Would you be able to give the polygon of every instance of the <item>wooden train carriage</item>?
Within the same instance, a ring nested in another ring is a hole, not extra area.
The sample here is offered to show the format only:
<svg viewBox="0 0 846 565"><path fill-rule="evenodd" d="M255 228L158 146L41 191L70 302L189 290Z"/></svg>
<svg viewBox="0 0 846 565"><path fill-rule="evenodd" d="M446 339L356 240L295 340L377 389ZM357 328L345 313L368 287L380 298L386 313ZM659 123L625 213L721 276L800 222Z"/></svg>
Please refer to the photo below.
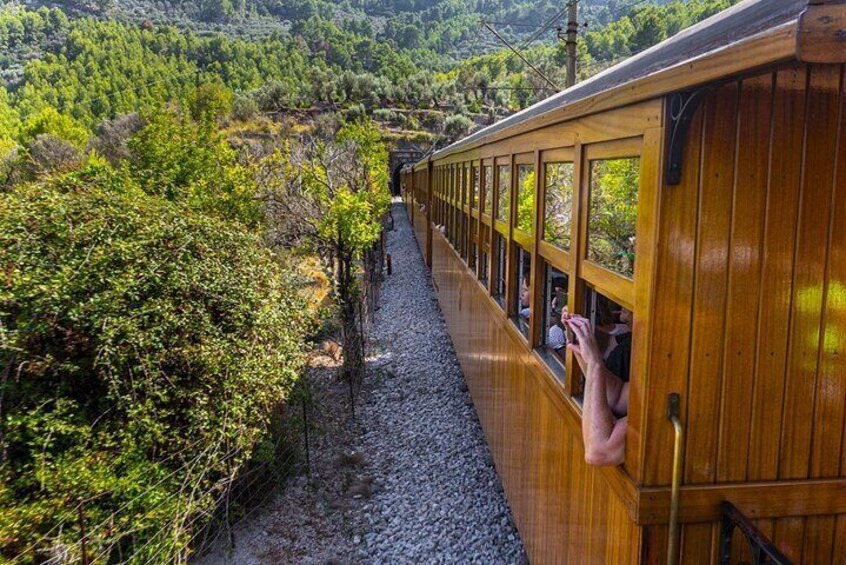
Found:
<svg viewBox="0 0 846 565"><path fill-rule="evenodd" d="M745 516L771 546L796 563L846 563L846 363L846 208L846 3L788 0L748 0L605 72L434 154L404 174L408 209L519 530L533 563L653 563L675 558L686 564L750 560L750 550L736 524ZM617 344L623 312L631 312L628 365L630 392L625 463L617 468L587 465L581 433L581 374L554 331L554 319L565 308L591 317ZM668 401L677 393L680 436L668 416ZM673 484L681 493L674 507Z"/></svg>

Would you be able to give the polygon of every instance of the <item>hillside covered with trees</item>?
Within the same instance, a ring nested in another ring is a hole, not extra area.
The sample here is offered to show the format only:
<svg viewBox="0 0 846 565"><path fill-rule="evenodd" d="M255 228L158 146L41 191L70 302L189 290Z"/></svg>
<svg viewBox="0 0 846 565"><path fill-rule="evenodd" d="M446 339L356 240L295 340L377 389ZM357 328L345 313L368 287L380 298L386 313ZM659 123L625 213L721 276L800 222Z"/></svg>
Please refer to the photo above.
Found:
<svg viewBox="0 0 846 565"><path fill-rule="evenodd" d="M259 41L144 22L115 21L96 15L70 19L63 9L72 14L82 11L79 6L30 10L9 3L0 12L0 72L6 85L0 91L0 144L9 145L10 139L25 142L39 126L39 115L49 108L90 132L102 121L186 98L197 84L218 83L233 92L235 116L248 118L259 112L289 113L294 110L347 111L357 115L368 113L398 130L424 131L433 137L447 129L447 138L466 133L475 123L484 123L521 108L551 93L549 87L508 50L479 47L476 55L456 63L449 62L442 41L454 46L466 43L467 38L434 31L424 33L427 44L390 30L407 16L413 29L426 29L419 19L428 17L444 26L470 17L472 33L481 36L478 20L485 3L463 2L437 3L364 2L349 9L365 13L398 11L377 29L378 16L353 19L326 18L347 4L321 10L281 2L275 9L287 24ZM729 0L679 0L665 5L639 4L631 9L609 3L606 16L620 15L608 25L589 27L580 40L580 75L588 76L624 57L640 51L687 26L728 6ZM562 43L530 42L525 55L560 85L566 58ZM530 17L529 2L511 8L509 17L516 21Z"/></svg>

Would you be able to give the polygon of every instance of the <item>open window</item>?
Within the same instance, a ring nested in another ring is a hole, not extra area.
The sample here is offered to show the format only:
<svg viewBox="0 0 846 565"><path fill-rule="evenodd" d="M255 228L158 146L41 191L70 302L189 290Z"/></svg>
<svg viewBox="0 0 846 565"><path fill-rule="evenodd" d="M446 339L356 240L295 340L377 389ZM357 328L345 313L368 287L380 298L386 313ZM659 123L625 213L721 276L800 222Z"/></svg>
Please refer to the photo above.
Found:
<svg viewBox="0 0 846 565"><path fill-rule="evenodd" d="M512 294L512 307L511 318L513 322L524 336L529 340L529 332L531 316L532 264L531 254L519 245L515 243L514 247L515 251L511 284Z"/></svg>
<svg viewBox="0 0 846 565"><path fill-rule="evenodd" d="M493 270L494 284L492 290L493 296L496 302L504 309L505 305L506 290L508 241L502 234L495 232L493 240L494 246L494 255Z"/></svg>
<svg viewBox="0 0 846 565"><path fill-rule="evenodd" d="M471 215L469 219L468 228L469 245L468 248L468 266L474 273L477 267L478 255L478 232L479 220Z"/></svg>
<svg viewBox="0 0 846 565"><path fill-rule="evenodd" d="M579 231L579 277L576 281L576 300L571 302L575 312L590 319L606 367L625 382L631 378L631 357L634 302L635 253L640 175L641 140L632 139L585 146L580 186L583 195ZM582 390L582 380L571 383L571 394L578 397Z"/></svg>
<svg viewBox="0 0 846 565"><path fill-rule="evenodd" d="M490 226L480 220L479 225L479 250L480 256L477 271L478 278L482 283L487 288L489 276L489 261L491 253L490 242Z"/></svg>
<svg viewBox="0 0 846 565"><path fill-rule="evenodd" d="M567 329L561 317L569 312L569 294L570 282L568 274L548 264L545 263L542 299L542 322L539 353L559 381L564 382L566 375L566 359Z"/></svg>
<svg viewBox="0 0 846 565"><path fill-rule="evenodd" d="M633 321L633 314L630 308L619 303L593 288L586 286L585 290L582 314L591 321L595 334L606 368L625 382L629 382L631 367L631 352Z"/></svg>

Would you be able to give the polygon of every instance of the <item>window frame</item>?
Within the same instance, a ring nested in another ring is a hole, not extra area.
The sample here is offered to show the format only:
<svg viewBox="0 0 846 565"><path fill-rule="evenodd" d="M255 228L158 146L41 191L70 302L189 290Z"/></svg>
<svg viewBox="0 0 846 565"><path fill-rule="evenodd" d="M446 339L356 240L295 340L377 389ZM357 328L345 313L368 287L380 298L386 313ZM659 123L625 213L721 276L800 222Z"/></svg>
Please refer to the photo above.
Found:
<svg viewBox="0 0 846 565"><path fill-rule="evenodd" d="M523 153L513 155L513 163L511 177L512 184L511 195L511 212L509 222L513 227L512 234L514 240L520 243L523 248L532 248L534 241L534 235L537 228L534 224L537 213L538 177L535 170L535 181L533 189L533 194L534 200L532 210L532 232L530 233L519 229L517 223L519 195L519 167L528 165L536 169L535 153Z"/></svg>
<svg viewBox="0 0 846 565"><path fill-rule="evenodd" d="M635 299L635 283L636 273L630 278L624 276L594 262L588 259L590 198L591 194L591 162L595 161L634 158L640 159L638 198L638 209L640 205L640 195L643 189L643 139L638 137L593 144L584 146L581 167L579 224L577 245L579 269L579 277L592 285L597 291L625 307L633 310ZM636 222L635 233L637 238L638 221Z"/></svg>
<svg viewBox="0 0 846 565"><path fill-rule="evenodd" d="M578 200L580 191L579 166L575 147L565 147L541 152L541 165L543 174L539 175L540 191L540 201L536 204L541 207L539 217L542 225L537 227L539 246L539 254L547 260L571 264L572 258L572 250L578 239ZM548 188L546 181L546 165L559 163L570 163L573 167L571 215L570 220L570 249L565 249L547 241L544 238L546 223L546 199Z"/></svg>
<svg viewBox="0 0 846 565"><path fill-rule="evenodd" d="M502 156L496 158L494 162L494 197L492 205L493 209L492 218L495 230L509 239L511 222L511 217L513 213L513 208L512 204L514 191L513 189L514 179L514 173L513 156ZM504 219L497 219L500 214L500 192L501 188L500 177L500 172L501 168L506 168L510 171L509 188L509 211L508 216Z"/></svg>

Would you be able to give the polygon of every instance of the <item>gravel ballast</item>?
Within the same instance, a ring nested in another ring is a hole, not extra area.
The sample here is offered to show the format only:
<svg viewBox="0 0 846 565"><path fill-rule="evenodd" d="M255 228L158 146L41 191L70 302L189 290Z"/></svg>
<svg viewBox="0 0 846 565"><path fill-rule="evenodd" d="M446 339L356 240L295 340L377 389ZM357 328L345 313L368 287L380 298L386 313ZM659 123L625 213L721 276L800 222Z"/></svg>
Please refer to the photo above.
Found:
<svg viewBox="0 0 846 565"><path fill-rule="evenodd" d="M394 230L388 234L388 253L392 255L393 275L386 277L370 336L367 382L358 400L355 423L346 425L344 434L329 434L313 449L312 484L306 487L305 478L295 479L259 513L235 528L236 550L216 550L201 560L204 564L293 562L309 563L524 563L526 558L489 451L410 224L400 202L393 203Z"/></svg>

